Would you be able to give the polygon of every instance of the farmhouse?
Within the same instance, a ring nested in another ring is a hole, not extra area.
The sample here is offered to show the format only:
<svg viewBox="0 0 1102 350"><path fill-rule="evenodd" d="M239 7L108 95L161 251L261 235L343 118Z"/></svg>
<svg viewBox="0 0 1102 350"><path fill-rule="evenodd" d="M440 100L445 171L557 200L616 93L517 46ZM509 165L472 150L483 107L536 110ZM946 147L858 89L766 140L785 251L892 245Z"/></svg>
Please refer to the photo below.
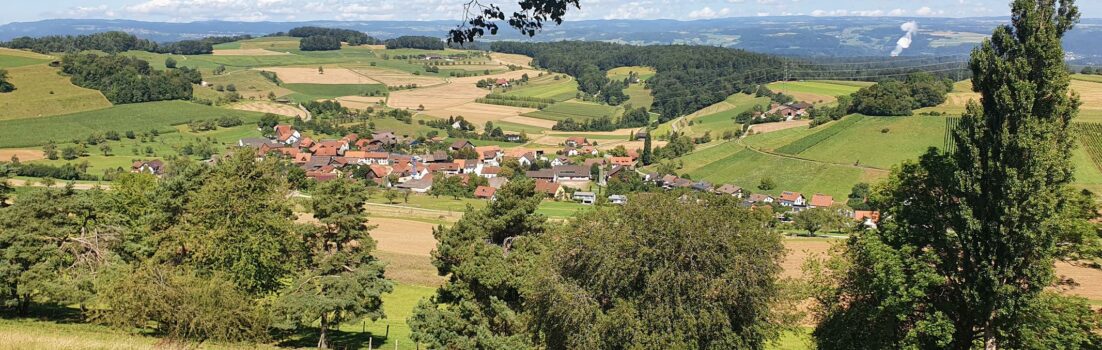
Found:
<svg viewBox="0 0 1102 350"><path fill-rule="evenodd" d="M293 144L297 142L301 139L301 135L299 131L295 130L292 125L276 125L274 129L276 141L285 144L289 145Z"/></svg>
<svg viewBox="0 0 1102 350"><path fill-rule="evenodd" d="M571 147L575 148L583 146L589 145L588 139L584 137L568 137L564 142L564 146Z"/></svg>
<svg viewBox="0 0 1102 350"><path fill-rule="evenodd" d="M595 204L597 197L595 193L591 192L579 192L574 192L573 198L574 200L586 205L591 205Z"/></svg>
<svg viewBox="0 0 1102 350"><path fill-rule="evenodd" d="M472 148L470 149L476 148L474 144L467 140L456 140L449 148L453 151L458 151L463 149Z"/></svg>
<svg viewBox="0 0 1102 350"><path fill-rule="evenodd" d="M545 180L535 180L535 191L538 193L542 193L553 199L562 199L564 194L564 190L560 184Z"/></svg>
<svg viewBox="0 0 1102 350"><path fill-rule="evenodd" d="M727 195L732 196L738 198L742 198L743 194L743 191L741 187L729 184L724 184L714 190L715 193L721 195Z"/></svg>
<svg viewBox="0 0 1102 350"><path fill-rule="evenodd" d="M806 204L806 199L801 193L785 191L781 195L778 201L780 205L790 207L804 207Z"/></svg>
<svg viewBox="0 0 1102 350"><path fill-rule="evenodd" d="M775 202L775 198L771 196L764 194L752 194L748 197L748 201L752 203L770 204Z"/></svg>
<svg viewBox="0 0 1102 350"><path fill-rule="evenodd" d="M161 160L154 160L150 161L137 161L132 164L132 173L143 173L147 174L158 175L158 176L163 174L164 164Z"/></svg>

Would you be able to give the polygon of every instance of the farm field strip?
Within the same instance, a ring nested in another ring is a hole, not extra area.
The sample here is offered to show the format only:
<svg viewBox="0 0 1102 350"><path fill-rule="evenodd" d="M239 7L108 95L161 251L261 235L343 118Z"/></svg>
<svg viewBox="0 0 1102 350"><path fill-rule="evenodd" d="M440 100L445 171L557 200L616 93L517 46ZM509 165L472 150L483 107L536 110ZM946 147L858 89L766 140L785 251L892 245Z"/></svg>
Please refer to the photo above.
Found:
<svg viewBox="0 0 1102 350"><path fill-rule="evenodd" d="M8 93L0 94L0 120L45 117L107 108L112 105L99 91L80 87L73 85L67 77L58 74L59 70L43 64L31 65L7 69L10 77L10 81L17 89Z"/></svg>
<svg viewBox="0 0 1102 350"><path fill-rule="evenodd" d="M557 121L572 119L576 121L583 121L596 118L607 117L613 117L617 111L618 107L609 106L591 103L567 101L553 104L542 110L526 114L526 116Z"/></svg>
<svg viewBox="0 0 1102 350"><path fill-rule="evenodd" d="M777 149L777 152L789 154L793 155L797 155L834 136L842 132L846 129L861 121L865 117L860 115L851 115L828 125L824 131L809 135Z"/></svg>

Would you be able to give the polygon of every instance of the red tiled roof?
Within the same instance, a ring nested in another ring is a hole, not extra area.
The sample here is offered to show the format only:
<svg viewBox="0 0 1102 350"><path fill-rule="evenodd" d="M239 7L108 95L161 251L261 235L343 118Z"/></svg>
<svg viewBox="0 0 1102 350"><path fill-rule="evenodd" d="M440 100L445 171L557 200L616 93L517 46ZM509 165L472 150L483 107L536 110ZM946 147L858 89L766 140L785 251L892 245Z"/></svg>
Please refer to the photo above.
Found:
<svg viewBox="0 0 1102 350"><path fill-rule="evenodd" d="M480 186L475 189L474 196L477 198L481 198L488 199L493 197L496 192L495 188L487 186Z"/></svg>
<svg viewBox="0 0 1102 350"><path fill-rule="evenodd" d="M820 207L828 207L832 206L834 202L832 196L819 194L814 194L809 203L811 206Z"/></svg>
<svg viewBox="0 0 1102 350"><path fill-rule="evenodd" d="M536 180L535 185L535 191L552 195L556 194L560 187L560 184L545 180Z"/></svg>
<svg viewBox="0 0 1102 350"><path fill-rule="evenodd" d="M615 165L630 166L635 164L635 162L633 158L629 157L611 157L610 160L611 164Z"/></svg>
<svg viewBox="0 0 1102 350"><path fill-rule="evenodd" d="M790 192L786 191L781 194L780 198L781 200L790 201L796 201L799 197L803 196L799 193L795 192Z"/></svg>

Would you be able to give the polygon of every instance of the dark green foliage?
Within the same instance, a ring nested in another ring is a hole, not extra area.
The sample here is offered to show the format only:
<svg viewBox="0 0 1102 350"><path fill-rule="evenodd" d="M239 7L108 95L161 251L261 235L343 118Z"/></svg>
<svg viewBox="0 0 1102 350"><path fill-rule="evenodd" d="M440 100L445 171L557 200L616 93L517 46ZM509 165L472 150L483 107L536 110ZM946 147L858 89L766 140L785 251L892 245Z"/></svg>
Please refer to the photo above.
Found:
<svg viewBox="0 0 1102 350"><path fill-rule="evenodd" d="M267 316L256 305L250 296L237 290L233 283L220 274L206 277L184 268L159 265L137 267L131 271L120 271L106 277L103 289L99 291L103 302L113 307L98 312L100 321L121 329L143 329L153 326L156 334L173 339L203 341L207 340L226 341L264 341L268 339L267 327L268 323Z"/></svg>
<svg viewBox="0 0 1102 350"><path fill-rule="evenodd" d="M846 254L833 264L824 281L835 280L818 297L822 307L822 320L815 332L820 349L936 348L943 349L1097 349L1102 343L1099 320L1085 303L1044 291L1054 284L1053 260L1066 252L1057 246L1072 245L1083 234L1066 235L1068 229L1090 232L1086 211L1081 198L1068 195L1067 187L1072 177L1070 123L1079 108L1078 96L1068 94L1069 78L1060 39L1080 17L1073 1L1014 0L1011 25L997 27L992 37L972 53L973 88L982 95L982 105L972 101L953 134L955 149L948 155L932 149L917 162L906 162L873 197L870 205L882 211L880 230L856 235L848 241Z"/></svg>
<svg viewBox="0 0 1102 350"><path fill-rule="evenodd" d="M191 99L193 84L202 79L198 71L183 68L169 71L157 71L152 69L147 61L125 56L103 56L92 54L65 55L62 61L62 72L70 76L73 83L78 86L99 90L113 103L122 104L169 100L182 100Z"/></svg>
<svg viewBox="0 0 1102 350"><path fill-rule="evenodd" d="M77 217L71 216L76 208L72 206L76 195L72 191L52 189L38 189L22 195L22 200L0 212L0 306L25 314L36 299L50 296L61 287L55 284L60 278L62 268L73 263L75 258L72 254L68 254L60 249L68 238L79 234L81 224Z"/></svg>
<svg viewBox="0 0 1102 350"><path fill-rule="evenodd" d="M582 214L553 239L524 295L534 331L547 349L764 349L769 341L777 339L787 318L777 306L785 301L782 285L777 282L785 252L780 234L762 228L773 219L765 212L739 208L732 198L706 195L687 200L680 199L678 194L638 194L621 209L606 209Z"/></svg>
<svg viewBox="0 0 1102 350"><path fill-rule="evenodd" d="M433 253L433 262L441 276L448 276L448 280L431 300L421 300L407 321L413 331L412 338L430 348L467 349L535 349L520 313L523 303L520 293L526 275L537 268L530 265L534 238L544 233L545 217L535 213L543 196L536 194L534 182L530 180L517 180L509 183L496 193L497 199L481 210L469 209L462 219L449 228L441 227L433 231L439 245Z"/></svg>
<svg viewBox="0 0 1102 350"><path fill-rule="evenodd" d="M339 41L345 42L352 46L369 45L375 45L383 43L380 40L358 31L345 29L326 28L318 27L299 27L290 30L287 34L293 37L305 38L318 36L322 36L335 38Z"/></svg>
<svg viewBox="0 0 1102 350"><path fill-rule="evenodd" d="M183 55L192 55L209 54L213 52L213 45L241 40L252 39L249 35L226 37L210 37L198 40L188 40L163 44L159 44L152 41L138 38L132 34L115 31L85 35L69 36L48 36L36 38L28 37L20 37L8 42L0 43L0 46L17 49L23 49L45 54L52 53L72 53L93 50L97 50L109 53L118 53L134 50L161 53L169 53Z"/></svg>
<svg viewBox="0 0 1102 350"><path fill-rule="evenodd" d="M0 93L5 93L10 92L15 90L15 86L8 81L9 77L7 70L0 69Z"/></svg>
<svg viewBox="0 0 1102 350"><path fill-rule="evenodd" d="M913 109L936 106L946 102L947 94L954 88L951 80L938 78L928 73L916 73L908 76L904 81L888 80L863 88L853 95L851 111L868 115L881 116L902 116L911 115Z"/></svg>
<svg viewBox="0 0 1102 350"><path fill-rule="evenodd" d="M303 103L303 107L309 111L314 115L328 115L332 116L348 114L349 110L341 106L340 102L333 100L326 100L321 102L315 101L308 101Z"/></svg>
<svg viewBox="0 0 1102 350"><path fill-rule="evenodd" d="M692 152L695 148L695 145L691 137L675 132L670 134L669 141L664 147L655 147L653 151L656 160L667 159L673 159Z"/></svg>
<svg viewBox="0 0 1102 350"><path fill-rule="evenodd" d="M386 40L385 43L387 49L398 49L407 48L429 50L445 50L445 42L439 38L424 36L399 36L401 37Z"/></svg>
<svg viewBox="0 0 1102 350"><path fill-rule="evenodd" d="M16 175L20 176L42 178L49 178L63 180L97 180L96 176L88 174L82 171L76 166L70 163L58 166L40 163L22 163L17 166L12 166ZM80 156L77 150L71 147L66 147L63 151L63 158L70 160L75 159ZM67 149L71 154L65 154Z"/></svg>
<svg viewBox="0 0 1102 350"><path fill-rule="evenodd" d="M646 82L655 98L652 110L661 115L660 121L664 122L722 101L737 92L753 93L759 84L768 83L782 75L784 63L775 57L718 47L673 45L637 46L598 42L566 42L538 43L496 42L492 44L493 51L522 54L535 58L532 64L577 77L582 92L593 95L614 89L604 89L610 85L606 73L609 69L626 66L648 66L657 69L657 75Z"/></svg>
<svg viewBox="0 0 1102 350"><path fill-rule="evenodd" d="M876 116L908 116L913 114L912 110L917 104L911 90L908 85L902 82L893 80L878 83L868 87L863 88L854 94L853 106L852 107L854 112Z"/></svg>
<svg viewBox="0 0 1102 350"><path fill-rule="evenodd" d="M340 50L341 46L341 42L339 38L331 36L309 36L300 40L300 50L305 51L325 51Z"/></svg>
<svg viewBox="0 0 1102 350"><path fill-rule="evenodd" d="M276 302L276 313L294 327L310 326L318 321L321 329L318 348L327 348L327 331L345 323L355 322L365 318L373 321L383 317L381 295L392 290L392 284L383 277L385 264L371 255L376 243L368 233L375 226L368 226L364 205L367 198L366 188L352 181L340 180L322 183L315 190L310 205L315 218L321 222L321 227L308 230L304 236L308 254L306 268L301 270Z"/></svg>
<svg viewBox="0 0 1102 350"><path fill-rule="evenodd" d="M654 161L652 146L652 137L649 131L648 131L644 140L644 144L641 156L641 162L645 165L651 165Z"/></svg>

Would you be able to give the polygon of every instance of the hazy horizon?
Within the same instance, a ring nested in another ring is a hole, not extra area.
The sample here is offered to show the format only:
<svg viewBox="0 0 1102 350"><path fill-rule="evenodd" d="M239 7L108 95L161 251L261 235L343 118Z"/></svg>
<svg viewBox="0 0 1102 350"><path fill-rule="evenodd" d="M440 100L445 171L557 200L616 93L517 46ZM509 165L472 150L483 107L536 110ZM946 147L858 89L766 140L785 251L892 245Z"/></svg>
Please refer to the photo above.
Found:
<svg viewBox="0 0 1102 350"><path fill-rule="evenodd" d="M299 22L325 20L346 21L413 21L460 20L465 0L412 0L407 7L391 1L337 0L309 0L303 1L281 0L105 0L89 5L87 1L62 0L46 2L19 2L5 5L6 11L0 15L0 24L58 19L85 19L128 20L155 22L241 21L250 22ZM645 0L618 2L581 0L581 9L570 9L567 19L571 21L611 19L643 19L695 20L740 17L787 16L850 17L897 17L912 18L933 17L952 18L1006 16L1008 12L1008 0L936 0L905 2L888 2L876 0L827 1L810 2L797 0L694 0L673 2L666 0ZM1084 2L1079 4L1084 18L1102 18L1102 2ZM515 1L490 1L509 11L516 6Z"/></svg>

